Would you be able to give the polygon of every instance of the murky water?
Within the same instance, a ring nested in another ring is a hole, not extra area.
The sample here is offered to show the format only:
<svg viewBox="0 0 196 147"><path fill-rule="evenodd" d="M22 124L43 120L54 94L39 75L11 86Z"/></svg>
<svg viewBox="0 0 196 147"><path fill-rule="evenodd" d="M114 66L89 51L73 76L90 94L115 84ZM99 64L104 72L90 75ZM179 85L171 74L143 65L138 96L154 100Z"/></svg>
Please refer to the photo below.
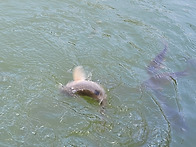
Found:
<svg viewBox="0 0 196 147"><path fill-rule="evenodd" d="M172 1L134 0L130 1L106 0L57 0L43 1L8 0L0 2L0 120L0 146L95 146L175 146L195 146L196 122L196 94L195 90L196 84L195 64L190 65L189 59L196 59L196 52L195 48L196 42L196 2L192 0L185 1L179 0ZM88 73L92 73L92 80L103 85L107 92L108 98L108 104L104 115L101 114L99 104L90 98L68 97L60 93L58 87L59 82L65 84L72 80L72 69L78 65L82 65ZM164 42L168 43L168 49L158 73L171 73L188 69L189 74L178 78L165 79L164 75L155 78L147 73L146 69L150 62L164 49Z"/></svg>

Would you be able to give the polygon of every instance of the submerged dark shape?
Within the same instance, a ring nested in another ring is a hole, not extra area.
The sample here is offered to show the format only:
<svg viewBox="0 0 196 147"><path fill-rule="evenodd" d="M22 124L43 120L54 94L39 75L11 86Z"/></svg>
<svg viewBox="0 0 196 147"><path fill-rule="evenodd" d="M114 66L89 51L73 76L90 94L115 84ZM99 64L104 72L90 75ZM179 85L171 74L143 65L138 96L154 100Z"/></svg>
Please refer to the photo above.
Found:
<svg viewBox="0 0 196 147"><path fill-rule="evenodd" d="M176 79L180 77L187 76L189 73L187 69L183 71L178 72L166 73L158 73L157 70L161 68L162 64L163 61L166 54L167 49L167 45L165 43L164 48L154 59L149 65L147 68L147 71L149 75L151 75L152 76L141 85L153 93L156 98L157 99L154 99L158 104L163 112L165 117L169 122L175 130L183 130L183 131L187 130L187 127L185 122L180 111L177 109L171 106L170 105L166 100L166 98L162 92L161 94L161 91L164 85L165 85L172 82L176 85L177 85L177 83Z"/></svg>
<svg viewBox="0 0 196 147"><path fill-rule="evenodd" d="M176 82L177 83L176 79L180 77L183 77L188 75L189 74L187 70L185 70L180 72L164 73L156 74L154 75L144 82L143 82L142 86L144 86L149 89L157 90L160 89L158 90L162 89L161 87L171 82L172 80L177 86Z"/></svg>
<svg viewBox="0 0 196 147"><path fill-rule="evenodd" d="M154 93L157 98L158 98L157 100L160 105L160 107L162 110L167 120L175 130L176 131L180 132L183 131L187 131L188 129L188 127L183 117L183 113L174 107L170 106L169 101L167 101L165 96L159 91L155 91L154 89Z"/></svg>
<svg viewBox="0 0 196 147"><path fill-rule="evenodd" d="M156 73L158 69L160 69L162 65L162 63L166 54L168 46L167 44L164 44L164 48L154 59L148 66L147 69L148 74L152 75Z"/></svg>
<svg viewBox="0 0 196 147"><path fill-rule="evenodd" d="M98 84L92 81L86 80L86 77L82 67L80 66L79 66L75 68L73 72L73 77L74 81L68 83L64 86L65 85L61 85L60 90L61 88L61 91L66 93L72 96L76 94L83 96L88 96L93 98L98 101L100 105L105 106L106 104L106 99L107 95L105 94L105 90Z"/></svg>

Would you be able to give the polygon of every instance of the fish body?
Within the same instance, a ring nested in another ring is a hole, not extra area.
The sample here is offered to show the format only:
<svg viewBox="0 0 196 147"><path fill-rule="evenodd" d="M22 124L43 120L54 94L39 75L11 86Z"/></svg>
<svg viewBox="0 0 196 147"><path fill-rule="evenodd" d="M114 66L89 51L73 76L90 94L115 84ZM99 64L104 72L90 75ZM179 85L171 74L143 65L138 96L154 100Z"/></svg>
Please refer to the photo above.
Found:
<svg viewBox="0 0 196 147"><path fill-rule="evenodd" d="M171 82L172 80L176 85L177 83L176 79L182 77L189 75L188 71L186 70L178 72L167 73L164 73L156 74L151 77L147 80L143 82L142 86L144 86L154 90L159 90L163 88L160 88L167 84Z"/></svg>
<svg viewBox="0 0 196 147"><path fill-rule="evenodd" d="M164 49L158 54L148 66L147 68L147 72L150 76L151 77L147 80L143 82L142 87L144 87L149 91L150 91L155 95L156 99L154 99L160 107L166 118L175 130L181 130L186 131L188 128L183 117L181 112L174 107L173 108L167 100L167 97L165 97L164 93L161 92L164 86L172 82L176 85L177 85L177 80L179 77L183 77L189 75L189 73L188 69L186 69L183 71L167 73L161 73L158 71L163 65L163 63L167 50L168 47L166 43L164 45ZM178 104L177 102L177 106L179 107Z"/></svg>
<svg viewBox="0 0 196 147"><path fill-rule="evenodd" d="M76 94L82 96L88 96L93 98L98 101L100 105L106 105L106 99L107 95L106 95L105 91L102 86L97 83L92 81L86 80L86 76L82 67L80 66L79 66L75 68L73 72L73 77L74 81L72 81L66 84L65 87L63 84L61 87L62 92L64 92L72 96Z"/></svg>

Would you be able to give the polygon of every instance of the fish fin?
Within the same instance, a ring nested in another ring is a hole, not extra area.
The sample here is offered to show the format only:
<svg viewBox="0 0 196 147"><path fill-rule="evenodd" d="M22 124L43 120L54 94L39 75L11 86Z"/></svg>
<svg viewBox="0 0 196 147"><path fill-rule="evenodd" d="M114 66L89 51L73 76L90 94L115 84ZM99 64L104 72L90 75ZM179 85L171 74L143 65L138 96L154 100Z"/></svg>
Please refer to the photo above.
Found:
<svg viewBox="0 0 196 147"><path fill-rule="evenodd" d="M163 63L161 62L163 62L168 48L168 44L166 43L164 43L164 48L154 59L148 66L147 69L148 74L153 75L157 73L157 70L163 67Z"/></svg>
<svg viewBox="0 0 196 147"><path fill-rule="evenodd" d="M86 77L84 70L82 66L77 66L76 68L75 66L73 73L73 77L74 81L83 81L87 78Z"/></svg>

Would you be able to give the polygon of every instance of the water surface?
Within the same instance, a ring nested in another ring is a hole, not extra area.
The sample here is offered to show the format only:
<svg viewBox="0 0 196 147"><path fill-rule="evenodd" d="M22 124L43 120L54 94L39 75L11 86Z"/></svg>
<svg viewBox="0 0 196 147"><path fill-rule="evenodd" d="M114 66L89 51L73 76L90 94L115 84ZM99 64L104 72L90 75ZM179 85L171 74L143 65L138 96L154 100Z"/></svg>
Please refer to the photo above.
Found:
<svg viewBox="0 0 196 147"><path fill-rule="evenodd" d="M192 146L196 144L195 138L196 110L196 80L194 66L187 65L187 60L196 58L195 46L196 42L196 2L192 0L185 1L179 0L170 1L136 0L129 1L109 0L60 0L40 1L9 0L1 2L0 7L0 117L0 146L101 146L180 146ZM88 73L92 73L92 80L103 85L107 92L108 98L108 104L105 115L101 115L98 103L91 99L78 97L73 98L62 95L57 88L59 83L65 84L72 80L72 69L78 65L82 65ZM189 67L190 75L172 80L155 80L157 89L141 86L152 76L147 73L146 68L153 59L164 47L164 42L168 43L168 50L159 72L166 73L181 71ZM175 121L174 114L179 114L182 121Z"/></svg>

